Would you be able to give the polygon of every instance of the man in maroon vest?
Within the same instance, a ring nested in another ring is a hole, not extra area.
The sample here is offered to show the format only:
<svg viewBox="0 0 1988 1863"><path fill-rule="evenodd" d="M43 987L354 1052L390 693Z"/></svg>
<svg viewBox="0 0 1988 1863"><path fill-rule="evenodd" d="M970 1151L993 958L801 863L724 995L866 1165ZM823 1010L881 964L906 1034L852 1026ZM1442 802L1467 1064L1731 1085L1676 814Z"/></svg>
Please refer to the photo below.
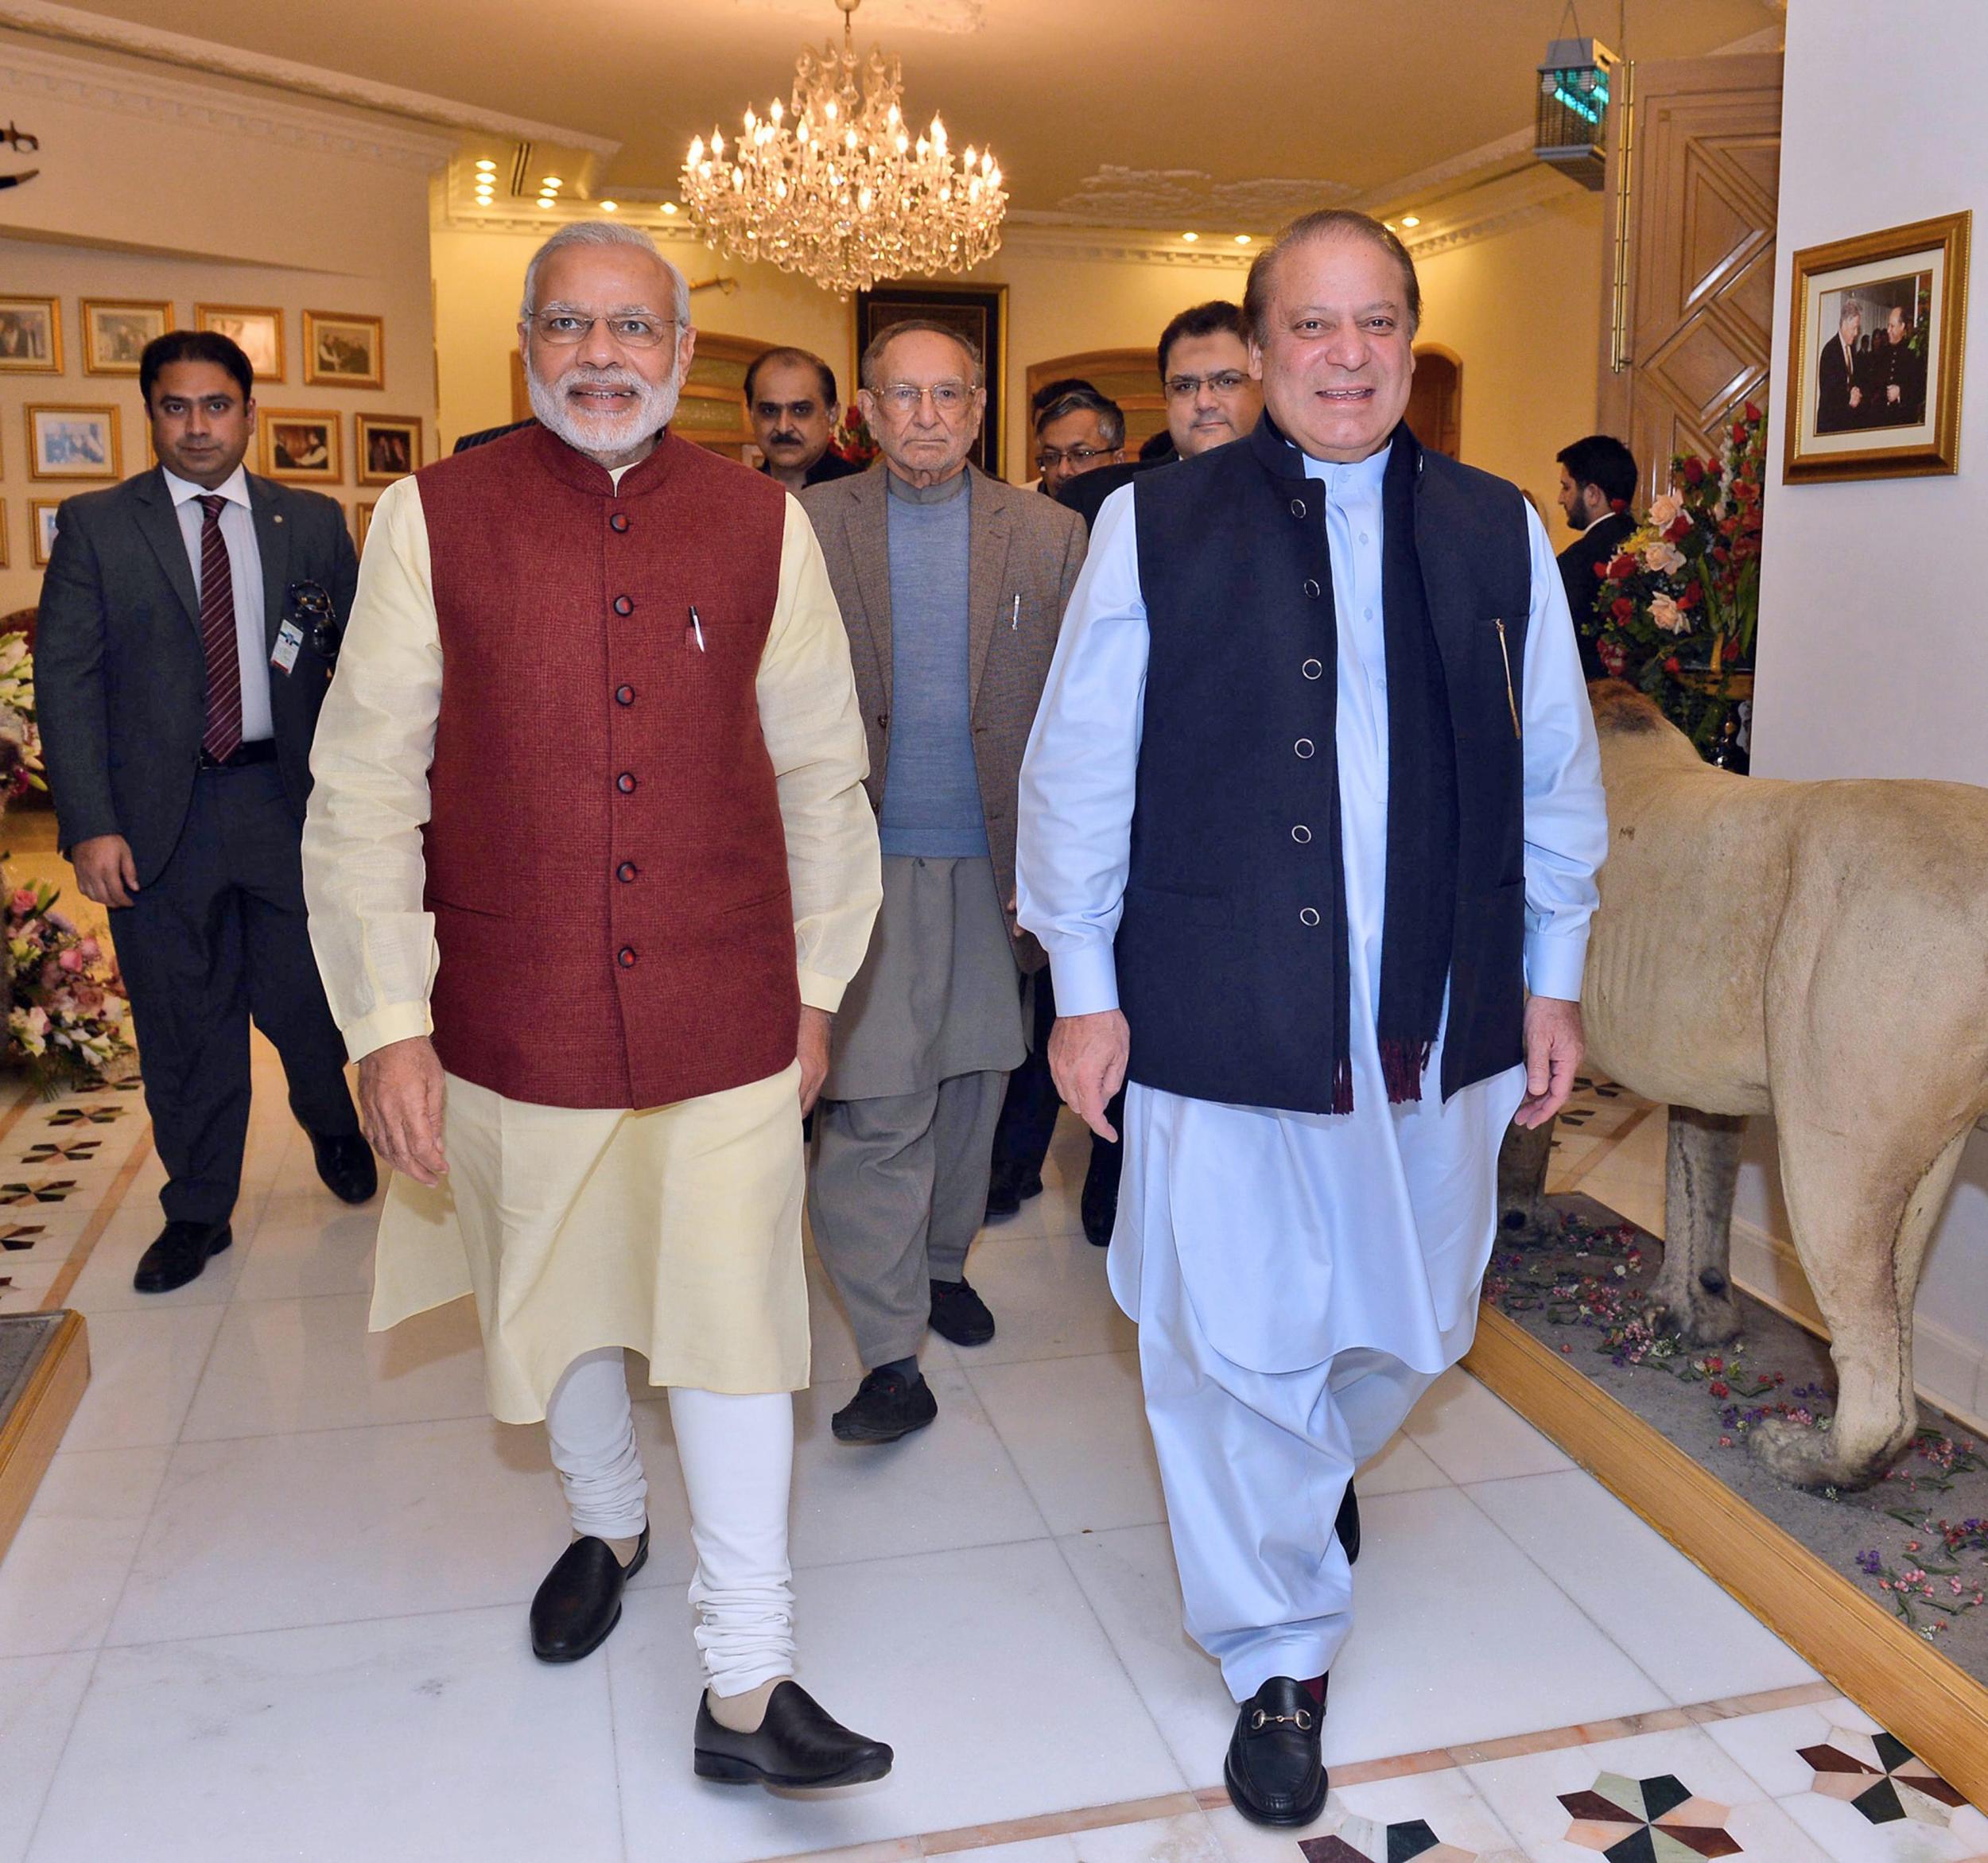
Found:
<svg viewBox="0 0 1988 1863"><path fill-rule="evenodd" d="M698 1562L691 1591L708 1683L696 1714L694 1770L724 1782L835 1787L882 1777L891 1749L841 1727L795 1683L786 1533L794 1391L809 1381L801 1120L826 1073L829 1020L862 959L880 896L878 840L861 787L867 759L844 631L810 525L782 488L668 431L694 343L685 282L641 232L611 223L579 223L546 243L526 272L520 338L537 424L390 487L376 510L340 673L324 706L304 856L313 940L335 1015L359 1065L362 1119L394 1174L379 1236L374 1328L473 1291L482 1321L491 1409L504 1422L546 1422L574 1531L531 1606L534 1653L551 1663L586 1656L612 1632L650 1535L623 1356L632 1347L668 1394Z"/></svg>

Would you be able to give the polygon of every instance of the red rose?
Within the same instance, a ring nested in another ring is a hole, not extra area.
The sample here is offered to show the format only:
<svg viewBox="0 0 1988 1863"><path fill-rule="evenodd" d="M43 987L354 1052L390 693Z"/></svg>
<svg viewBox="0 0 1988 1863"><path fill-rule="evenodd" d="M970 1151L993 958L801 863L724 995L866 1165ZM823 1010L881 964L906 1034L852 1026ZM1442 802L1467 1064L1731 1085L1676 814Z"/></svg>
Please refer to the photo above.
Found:
<svg viewBox="0 0 1988 1863"><path fill-rule="evenodd" d="M1681 666L1678 658L1674 655L1667 658L1664 663L1664 670L1674 675L1682 672Z"/></svg>
<svg viewBox="0 0 1988 1863"><path fill-rule="evenodd" d="M1723 1399L1730 1395L1729 1386L1722 1381L1714 1380L1709 1386L1710 1393L1716 1399Z"/></svg>
<svg viewBox="0 0 1988 1863"><path fill-rule="evenodd" d="M1662 534L1667 540L1674 543L1679 541L1690 534L1692 528L1691 521L1688 515L1681 513Z"/></svg>
<svg viewBox="0 0 1988 1863"><path fill-rule="evenodd" d="M1629 504L1626 499L1618 498L1610 500L1610 507L1613 511L1617 513L1625 513L1629 509Z"/></svg>
<svg viewBox="0 0 1988 1863"><path fill-rule="evenodd" d="M1607 565L1606 575L1608 580L1625 580L1635 573L1638 567L1637 561L1633 555L1624 553L1619 555Z"/></svg>
<svg viewBox="0 0 1988 1863"><path fill-rule="evenodd" d="M1688 609L1697 604L1702 596L1701 587L1695 582L1687 585L1684 591L1677 599L1678 606L1682 609Z"/></svg>
<svg viewBox="0 0 1988 1863"><path fill-rule="evenodd" d="M1696 487L1703 483L1706 475L1706 468L1703 461L1695 456L1684 460L1683 469L1683 476L1690 485Z"/></svg>
<svg viewBox="0 0 1988 1863"><path fill-rule="evenodd" d="M1613 619L1618 622L1626 623L1633 618L1634 614L1634 604L1629 598L1624 596L1615 599L1611 607L1611 613Z"/></svg>
<svg viewBox="0 0 1988 1863"><path fill-rule="evenodd" d="M1746 419L1750 422L1759 423L1763 418L1762 411L1749 400L1745 405L1744 411Z"/></svg>
<svg viewBox="0 0 1988 1863"><path fill-rule="evenodd" d="M1732 437L1735 443L1743 444L1746 438L1746 429L1744 424L1736 421L1733 425L1731 430Z"/></svg>

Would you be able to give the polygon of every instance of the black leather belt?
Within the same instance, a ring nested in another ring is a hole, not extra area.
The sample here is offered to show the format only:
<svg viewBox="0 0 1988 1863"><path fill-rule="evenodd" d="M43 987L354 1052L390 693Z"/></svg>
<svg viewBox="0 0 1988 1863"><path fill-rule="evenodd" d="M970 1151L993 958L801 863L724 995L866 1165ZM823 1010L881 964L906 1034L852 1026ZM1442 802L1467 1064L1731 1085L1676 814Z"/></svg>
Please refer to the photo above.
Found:
<svg viewBox="0 0 1988 1863"><path fill-rule="evenodd" d="M200 754L199 767L203 770L234 769L275 761L277 749L273 738L243 743L226 759L216 759L204 749Z"/></svg>

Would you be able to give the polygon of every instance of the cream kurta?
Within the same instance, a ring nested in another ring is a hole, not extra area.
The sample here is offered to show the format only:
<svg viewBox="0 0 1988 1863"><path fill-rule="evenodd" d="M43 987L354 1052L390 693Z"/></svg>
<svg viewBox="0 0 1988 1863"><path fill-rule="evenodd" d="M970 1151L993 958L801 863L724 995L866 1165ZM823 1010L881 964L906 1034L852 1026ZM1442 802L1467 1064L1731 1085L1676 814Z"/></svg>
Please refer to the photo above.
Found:
<svg viewBox="0 0 1988 1863"><path fill-rule="evenodd" d="M433 1190L394 1174L379 1224L371 1322L374 1330L474 1291L485 1341L491 1413L508 1422L538 1421L561 1372L583 1351L620 1345L647 1355L651 1382L729 1391L798 1390L808 1382L808 1337L800 1226L803 1175L795 1069L772 1078L657 1110L577 1110L524 1104L451 1077L444 1134L452 1174ZM438 960L432 917L424 909L421 829L444 670L417 481L390 486L377 504L336 675L324 706L312 755L314 787L304 835L305 884L314 947L332 1008L354 1058L431 1030L427 1003ZM788 499L776 604L756 681L761 728L777 777L794 906L800 996L806 1004L833 1012L862 961L881 893L875 819L860 785L868 765L845 631L810 521ZM546 936L559 935L553 905Z"/></svg>

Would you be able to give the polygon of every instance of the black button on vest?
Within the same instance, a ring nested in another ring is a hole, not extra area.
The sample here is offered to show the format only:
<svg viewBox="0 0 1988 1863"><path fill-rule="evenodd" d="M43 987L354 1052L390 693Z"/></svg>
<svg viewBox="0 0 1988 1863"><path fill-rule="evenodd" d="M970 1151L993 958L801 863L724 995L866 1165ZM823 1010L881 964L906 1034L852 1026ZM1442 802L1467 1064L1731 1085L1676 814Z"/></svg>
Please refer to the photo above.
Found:
<svg viewBox="0 0 1988 1863"><path fill-rule="evenodd" d="M616 687L614 696L616 703L623 707L631 706L635 701L636 695L635 689L631 685L625 683Z"/></svg>
<svg viewBox="0 0 1988 1863"><path fill-rule="evenodd" d="M614 611L618 615L625 617L632 614L635 604L631 597L623 595L616 598L612 604Z"/></svg>
<svg viewBox="0 0 1988 1863"><path fill-rule="evenodd" d="M631 861L624 860L617 866L615 874L617 880L623 883L631 883L637 878L638 871L635 864Z"/></svg>
<svg viewBox="0 0 1988 1863"><path fill-rule="evenodd" d="M615 787L620 794L627 794L634 793L637 787L637 779L631 773L623 772L615 778Z"/></svg>
<svg viewBox="0 0 1988 1863"><path fill-rule="evenodd" d="M637 953L632 946L623 946L616 953L616 961L622 968L632 968L637 962Z"/></svg>
<svg viewBox="0 0 1988 1863"><path fill-rule="evenodd" d="M625 533L629 529L630 521L625 512L615 511L610 518L611 529L618 533Z"/></svg>

